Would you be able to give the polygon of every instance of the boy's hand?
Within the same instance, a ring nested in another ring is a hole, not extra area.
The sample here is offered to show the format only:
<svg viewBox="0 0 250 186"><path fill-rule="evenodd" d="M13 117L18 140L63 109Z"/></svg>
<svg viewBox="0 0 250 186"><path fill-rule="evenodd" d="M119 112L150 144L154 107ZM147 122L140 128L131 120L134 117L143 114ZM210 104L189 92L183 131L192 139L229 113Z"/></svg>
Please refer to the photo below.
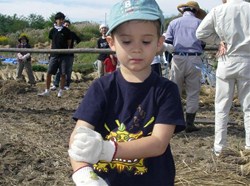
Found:
<svg viewBox="0 0 250 186"><path fill-rule="evenodd" d="M72 176L72 178L76 186L108 186L108 184L100 177L95 173L91 167L87 166L88 167L84 167L76 171Z"/></svg>
<svg viewBox="0 0 250 186"><path fill-rule="evenodd" d="M99 160L103 160L108 162L112 161L116 151L116 143L112 141L104 141L101 135L93 130L86 127L80 127L76 129L76 133L73 139L73 141L68 151L69 155L73 160L78 161L82 161L84 162L93 164L98 162Z"/></svg>

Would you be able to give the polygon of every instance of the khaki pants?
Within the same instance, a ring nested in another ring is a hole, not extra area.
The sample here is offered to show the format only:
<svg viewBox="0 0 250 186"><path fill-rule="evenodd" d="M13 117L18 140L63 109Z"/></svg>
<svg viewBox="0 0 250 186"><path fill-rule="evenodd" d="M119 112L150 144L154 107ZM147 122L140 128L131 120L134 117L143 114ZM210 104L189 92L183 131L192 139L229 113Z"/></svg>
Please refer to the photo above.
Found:
<svg viewBox="0 0 250 186"><path fill-rule="evenodd" d="M36 83L35 80L32 69L31 61L27 60L23 61L18 61L16 73L17 73L17 79L23 78L22 77L22 73L24 68L25 68L28 76L29 82L27 83L34 84Z"/></svg>
<svg viewBox="0 0 250 186"><path fill-rule="evenodd" d="M184 56L174 55L172 59L171 66L171 71L170 80L171 80L176 83L179 89L180 96L181 94L182 96L182 91L185 85L186 95L187 95L186 100L186 113L196 113L199 107L199 97L201 85L201 71L199 67L201 65L202 61L200 56Z"/></svg>
<svg viewBox="0 0 250 186"><path fill-rule="evenodd" d="M237 91L238 97L244 113L245 141L246 148L250 149L250 59L248 58L237 57L231 58L225 57L219 60L217 69L216 74L216 85L215 108L215 133L214 150L220 152L223 148L227 146L227 125L229 118L229 112L232 105L234 94L235 86L237 87Z"/></svg>
<svg viewBox="0 0 250 186"><path fill-rule="evenodd" d="M97 60L97 65L98 77L100 77L104 75L104 66L103 61L99 60Z"/></svg>

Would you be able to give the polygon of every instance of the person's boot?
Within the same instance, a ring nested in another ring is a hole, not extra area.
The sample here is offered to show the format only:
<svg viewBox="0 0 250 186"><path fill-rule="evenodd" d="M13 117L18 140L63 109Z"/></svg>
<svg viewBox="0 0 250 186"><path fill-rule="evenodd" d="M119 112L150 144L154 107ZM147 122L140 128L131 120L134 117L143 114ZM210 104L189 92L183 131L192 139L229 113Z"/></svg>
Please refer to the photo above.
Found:
<svg viewBox="0 0 250 186"><path fill-rule="evenodd" d="M190 133L195 131L199 131L200 129L201 128L197 128L194 124L195 117L196 113L186 113L186 125L187 123L186 130L185 128L186 133Z"/></svg>

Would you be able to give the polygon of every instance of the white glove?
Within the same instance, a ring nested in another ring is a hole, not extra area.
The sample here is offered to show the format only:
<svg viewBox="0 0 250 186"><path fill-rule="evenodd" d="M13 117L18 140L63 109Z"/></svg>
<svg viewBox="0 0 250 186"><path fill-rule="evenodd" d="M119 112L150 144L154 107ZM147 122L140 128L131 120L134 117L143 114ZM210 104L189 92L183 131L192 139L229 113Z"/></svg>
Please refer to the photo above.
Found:
<svg viewBox="0 0 250 186"><path fill-rule="evenodd" d="M99 160L103 160L108 162L112 161L116 151L116 143L112 141L104 141L101 135L93 130L86 127L80 127L76 129L76 133L73 139L73 141L68 152L70 157L76 161L81 161L93 164L98 162Z"/></svg>
<svg viewBox="0 0 250 186"><path fill-rule="evenodd" d="M84 167L76 171L72 176L72 178L76 186L108 186L108 184L100 177L95 173L91 167L87 166L88 167Z"/></svg>
<svg viewBox="0 0 250 186"><path fill-rule="evenodd" d="M23 55L20 53L18 53L17 56L18 59L22 59Z"/></svg>
<svg viewBox="0 0 250 186"><path fill-rule="evenodd" d="M174 51L174 46L172 44L164 43L163 44L162 52L168 51L166 52L173 53Z"/></svg>
<svg viewBox="0 0 250 186"><path fill-rule="evenodd" d="M30 53L25 54L24 57L23 55L21 59L25 61L26 60L30 57Z"/></svg>

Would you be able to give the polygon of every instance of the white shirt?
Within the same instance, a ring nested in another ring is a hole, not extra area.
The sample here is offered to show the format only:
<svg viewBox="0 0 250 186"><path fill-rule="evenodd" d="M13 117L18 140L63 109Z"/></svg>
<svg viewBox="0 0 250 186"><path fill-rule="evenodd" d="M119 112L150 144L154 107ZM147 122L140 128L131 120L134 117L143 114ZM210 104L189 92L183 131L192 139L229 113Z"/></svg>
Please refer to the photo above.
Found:
<svg viewBox="0 0 250 186"><path fill-rule="evenodd" d="M215 44L219 45L220 41L224 41L227 45L227 56L250 56L250 3L246 2L242 0L227 0L227 3L218 6L212 9L203 20L199 26L196 32L196 37L201 40L202 40L208 44Z"/></svg>
<svg viewBox="0 0 250 186"><path fill-rule="evenodd" d="M151 64L152 66L152 64L156 64L161 63L160 55L156 55L153 60Z"/></svg>

